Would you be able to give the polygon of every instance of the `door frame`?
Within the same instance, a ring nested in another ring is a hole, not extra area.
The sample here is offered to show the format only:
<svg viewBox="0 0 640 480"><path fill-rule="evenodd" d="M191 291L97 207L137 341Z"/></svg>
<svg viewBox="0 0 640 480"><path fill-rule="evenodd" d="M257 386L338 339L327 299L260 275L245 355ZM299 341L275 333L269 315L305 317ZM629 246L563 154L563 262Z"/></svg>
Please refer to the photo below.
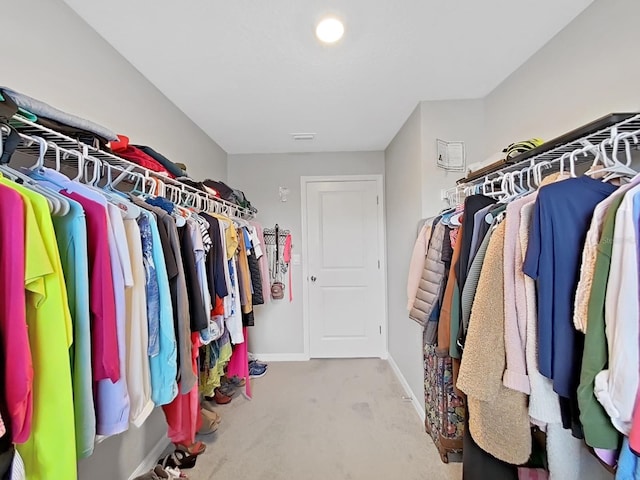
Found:
<svg viewBox="0 0 640 480"><path fill-rule="evenodd" d="M386 223L384 189L384 178L382 174L368 174L365 175L305 176L301 176L301 205L302 227L302 260L303 286L303 320L304 354L306 359L311 359L310 344L309 282L308 261L308 221L307 188L310 183L327 182L376 181L377 195L379 199L377 212L378 224L378 242L381 266L379 271L382 276L383 294L382 339L382 349L380 359L388 359L388 307L387 294L388 290L387 279L386 244Z"/></svg>

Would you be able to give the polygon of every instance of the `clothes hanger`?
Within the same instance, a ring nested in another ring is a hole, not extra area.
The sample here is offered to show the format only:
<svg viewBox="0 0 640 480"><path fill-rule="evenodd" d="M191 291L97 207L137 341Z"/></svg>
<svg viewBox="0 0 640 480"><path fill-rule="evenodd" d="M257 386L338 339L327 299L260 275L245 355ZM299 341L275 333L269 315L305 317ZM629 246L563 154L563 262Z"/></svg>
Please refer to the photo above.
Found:
<svg viewBox="0 0 640 480"><path fill-rule="evenodd" d="M540 187L542 183L543 178L542 175L542 169L546 167L550 167L551 163L548 161L543 161L535 165L533 173L534 173L534 182L536 183L537 187ZM561 156L561 170L563 167L563 160Z"/></svg>
<svg viewBox="0 0 640 480"><path fill-rule="evenodd" d="M87 186L98 193L104 196L108 202L120 208L127 219L137 219L141 213L141 208L129 201L113 188L112 165L108 163L92 157L87 157L94 161L94 175L91 181L87 182ZM101 178L101 171L106 171L106 184L99 188L98 183Z"/></svg>
<svg viewBox="0 0 640 480"><path fill-rule="evenodd" d="M605 166L602 168L594 170L590 170L586 175L593 176L600 175L604 173L606 174L602 179L603 182L607 182L616 178L625 179L631 178L638 174L637 172L629 167L624 163L620 162L613 157L607 157L607 145L610 145L613 149L613 139L610 138L601 142L599 149Z"/></svg>
<svg viewBox="0 0 640 480"><path fill-rule="evenodd" d="M129 193L134 196L141 198L145 198L149 195L146 190L147 179L150 177L147 177L138 172L130 172L132 177L137 179L132 189Z"/></svg>
<svg viewBox="0 0 640 480"><path fill-rule="evenodd" d="M66 197L53 190L41 185L36 182L29 176L14 169L15 174L22 180L23 185L40 194L45 197L49 205L50 213L55 216L64 216L68 214L71 208L69 202ZM41 137L33 137L31 139L39 144L39 154L34 167L27 169L28 172L40 172L44 167L44 161L47 150L51 144Z"/></svg>

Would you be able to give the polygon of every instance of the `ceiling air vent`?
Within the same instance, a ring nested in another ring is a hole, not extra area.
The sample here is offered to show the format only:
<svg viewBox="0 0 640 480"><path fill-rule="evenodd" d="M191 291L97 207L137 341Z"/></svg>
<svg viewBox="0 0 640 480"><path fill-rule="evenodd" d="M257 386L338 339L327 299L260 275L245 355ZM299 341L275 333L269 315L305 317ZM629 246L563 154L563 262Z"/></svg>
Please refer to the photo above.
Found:
<svg viewBox="0 0 640 480"><path fill-rule="evenodd" d="M314 140L316 134L314 133L292 133L291 136L294 141L309 141Z"/></svg>

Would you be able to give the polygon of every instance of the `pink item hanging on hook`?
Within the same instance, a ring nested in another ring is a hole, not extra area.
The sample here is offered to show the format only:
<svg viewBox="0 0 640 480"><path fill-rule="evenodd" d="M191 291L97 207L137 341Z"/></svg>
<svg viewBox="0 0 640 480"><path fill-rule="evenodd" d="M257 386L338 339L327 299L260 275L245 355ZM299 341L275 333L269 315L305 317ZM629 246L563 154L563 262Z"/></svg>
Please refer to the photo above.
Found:
<svg viewBox="0 0 640 480"><path fill-rule="evenodd" d="M293 301L292 286L292 280L291 261L292 239L291 234L288 234L286 238L284 247L283 258L284 262L288 265L289 281L289 298L291 303Z"/></svg>

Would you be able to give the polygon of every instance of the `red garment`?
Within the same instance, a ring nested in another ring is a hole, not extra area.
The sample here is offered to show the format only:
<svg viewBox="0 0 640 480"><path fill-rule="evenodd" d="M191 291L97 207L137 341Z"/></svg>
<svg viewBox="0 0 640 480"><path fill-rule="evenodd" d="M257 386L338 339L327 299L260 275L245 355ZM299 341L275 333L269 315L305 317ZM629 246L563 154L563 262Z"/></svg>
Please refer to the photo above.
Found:
<svg viewBox="0 0 640 480"><path fill-rule="evenodd" d="M202 427L202 419L200 413L199 394L197 381L193 388L186 394L178 394L176 398L169 404L162 406L168 425L168 436L174 444L193 445L197 432ZM197 359L199 354L199 349L201 345L199 333L191 333L192 347L192 367L194 374L198 375Z"/></svg>
<svg viewBox="0 0 640 480"><path fill-rule="evenodd" d="M25 270L25 211L22 198L19 193L6 186L0 185L0 335L2 342L2 352L4 356L4 395L8 412L13 443L25 443L30 436L33 404L32 394L33 382L33 367L26 320Z"/></svg>
<svg viewBox="0 0 640 480"><path fill-rule="evenodd" d="M148 155L136 147L129 145L129 141L128 137L118 134L119 142L110 142L110 146L113 152L123 158L150 170L165 174L171 178L175 178L175 175L171 174L168 170L152 157Z"/></svg>
<svg viewBox="0 0 640 480"><path fill-rule="evenodd" d="M212 314L214 316L224 316L224 303L222 299L217 295L215 297L215 302Z"/></svg>
<svg viewBox="0 0 640 480"><path fill-rule="evenodd" d="M115 300L108 236L107 211L102 205L75 192L63 190L60 193L78 202L85 209L87 232L88 247L90 311L91 317L92 356L93 378L94 383L108 378L115 384L120 378L120 368L116 321Z"/></svg>
<svg viewBox="0 0 640 480"><path fill-rule="evenodd" d="M232 355L227 368L227 374L230 378L235 376L245 379L245 393L247 397L252 398L252 397L249 373L248 342L248 331L247 327L243 327L244 342L234 346Z"/></svg>

